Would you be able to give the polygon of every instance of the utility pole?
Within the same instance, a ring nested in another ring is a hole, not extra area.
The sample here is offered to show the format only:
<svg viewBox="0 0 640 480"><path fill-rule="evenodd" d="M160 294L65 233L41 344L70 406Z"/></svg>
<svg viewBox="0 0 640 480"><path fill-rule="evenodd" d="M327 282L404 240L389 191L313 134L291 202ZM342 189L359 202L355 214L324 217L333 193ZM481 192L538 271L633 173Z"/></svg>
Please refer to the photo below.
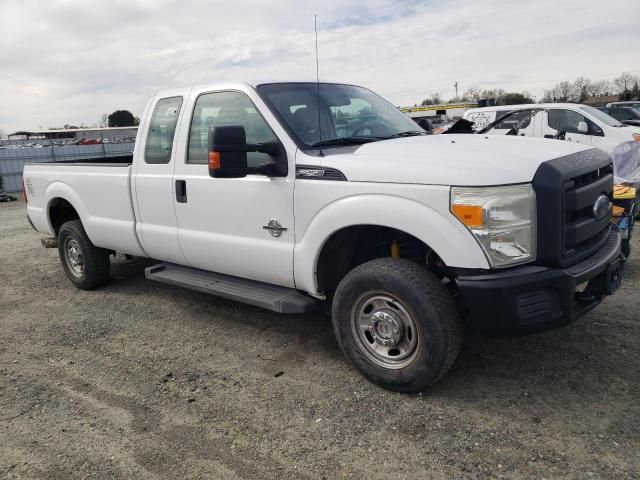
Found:
<svg viewBox="0 0 640 480"><path fill-rule="evenodd" d="M455 100L458 101L458 82L456 82L458 81L454 82L455 92L456 92L455 96Z"/></svg>

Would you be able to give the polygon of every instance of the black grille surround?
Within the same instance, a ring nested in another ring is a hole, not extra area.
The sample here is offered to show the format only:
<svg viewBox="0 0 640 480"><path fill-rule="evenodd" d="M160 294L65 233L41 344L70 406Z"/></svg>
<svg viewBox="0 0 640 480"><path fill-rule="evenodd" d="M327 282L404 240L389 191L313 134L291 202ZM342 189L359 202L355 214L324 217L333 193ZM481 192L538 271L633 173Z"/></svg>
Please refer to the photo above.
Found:
<svg viewBox="0 0 640 480"><path fill-rule="evenodd" d="M595 148L547 161L539 167L533 179L533 187L536 193L537 211L537 255L536 264L541 265L564 268L582 261L601 248L606 241L611 229L611 210L601 219L596 219L593 212L593 207L598 197L604 194L613 202L613 166L611 158L607 153Z"/></svg>

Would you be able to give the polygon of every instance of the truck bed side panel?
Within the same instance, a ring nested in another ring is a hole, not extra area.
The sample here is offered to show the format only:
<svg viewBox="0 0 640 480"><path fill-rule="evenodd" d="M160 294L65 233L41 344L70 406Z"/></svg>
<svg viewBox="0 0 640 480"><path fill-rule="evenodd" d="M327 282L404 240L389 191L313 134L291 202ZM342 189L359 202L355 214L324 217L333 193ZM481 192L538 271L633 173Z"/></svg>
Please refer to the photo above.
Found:
<svg viewBox="0 0 640 480"><path fill-rule="evenodd" d="M54 199L61 198L69 202L76 210L91 241L97 246L128 254L146 256L138 241L135 229L135 217L132 205L130 186L131 165L78 165L40 164L25 166L24 176L29 199L28 213L35 227L41 232L53 234L49 216L49 207Z"/></svg>

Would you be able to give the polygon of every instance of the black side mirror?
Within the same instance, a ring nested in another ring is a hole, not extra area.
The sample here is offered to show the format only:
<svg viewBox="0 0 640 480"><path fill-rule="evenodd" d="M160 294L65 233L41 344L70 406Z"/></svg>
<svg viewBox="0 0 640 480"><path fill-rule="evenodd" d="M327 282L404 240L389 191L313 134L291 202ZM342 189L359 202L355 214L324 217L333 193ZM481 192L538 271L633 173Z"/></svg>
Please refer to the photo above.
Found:
<svg viewBox="0 0 640 480"><path fill-rule="evenodd" d="M245 128L240 125L229 125L227 126L210 127L208 133L208 164L210 176L218 178L241 178L249 174L262 174L270 176L282 176L277 162L264 164L256 167L247 167L247 152L260 152L275 157L285 156L285 169L284 176L286 176L286 155L284 155L284 148L278 141L258 144L247 144Z"/></svg>

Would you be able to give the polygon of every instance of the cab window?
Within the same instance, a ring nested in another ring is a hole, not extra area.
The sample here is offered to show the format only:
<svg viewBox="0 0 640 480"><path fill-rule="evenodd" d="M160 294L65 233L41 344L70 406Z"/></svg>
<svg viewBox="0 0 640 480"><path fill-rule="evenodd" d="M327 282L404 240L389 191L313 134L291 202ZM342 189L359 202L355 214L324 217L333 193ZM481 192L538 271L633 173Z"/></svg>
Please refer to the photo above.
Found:
<svg viewBox="0 0 640 480"><path fill-rule="evenodd" d="M503 120L494 126L494 129L499 130L508 130L514 127L521 121L531 114L531 110L524 109L516 112L512 115ZM530 126L533 115L532 115L520 126L520 130L524 130ZM495 116L500 117L510 113L510 111L499 111Z"/></svg>
<svg viewBox="0 0 640 480"><path fill-rule="evenodd" d="M235 125L244 127L246 134L246 140L248 144L253 144L274 141L275 136L250 99L244 94L240 92L225 91L202 94L197 98L190 127L187 163L198 164L207 164L208 132L210 127ZM247 163L250 168L272 161L268 154L256 152L247 152Z"/></svg>
<svg viewBox="0 0 640 480"><path fill-rule="evenodd" d="M182 97L171 97L158 100L150 121L149 131L147 135L144 158L146 164L166 164L170 161L177 122L178 117L182 103Z"/></svg>
<svg viewBox="0 0 640 480"><path fill-rule="evenodd" d="M618 120L620 121L629 120L634 120L635 118L626 110L622 108L612 108L608 113L613 117Z"/></svg>
<svg viewBox="0 0 640 480"><path fill-rule="evenodd" d="M561 132L577 134L586 134L578 130L578 126L580 122L585 122L588 127L587 135L593 135L602 136L603 134L602 129L593 122L581 114L571 110L561 109L553 109L548 112L548 126L553 129Z"/></svg>

